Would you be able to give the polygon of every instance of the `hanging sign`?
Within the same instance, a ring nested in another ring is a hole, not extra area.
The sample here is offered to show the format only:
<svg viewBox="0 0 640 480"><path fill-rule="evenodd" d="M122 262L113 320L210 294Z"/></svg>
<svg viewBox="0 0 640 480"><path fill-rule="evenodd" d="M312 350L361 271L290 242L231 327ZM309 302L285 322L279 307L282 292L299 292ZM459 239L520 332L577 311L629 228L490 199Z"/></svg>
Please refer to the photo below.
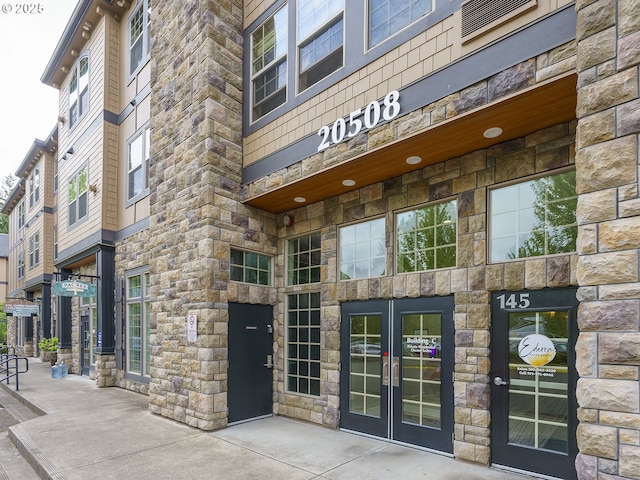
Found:
<svg viewBox="0 0 640 480"><path fill-rule="evenodd" d="M187 338L188 342L196 342L197 338L197 314L188 314L187 317Z"/></svg>
<svg viewBox="0 0 640 480"><path fill-rule="evenodd" d="M65 280L63 281L55 282L53 285L53 293L58 296L75 297L92 297L96 295L96 286L93 284L76 280Z"/></svg>
<svg viewBox="0 0 640 480"><path fill-rule="evenodd" d="M5 313L18 317L27 317L39 314L39 306L35 303L28 300L9 300L4 306Z"/></svg>

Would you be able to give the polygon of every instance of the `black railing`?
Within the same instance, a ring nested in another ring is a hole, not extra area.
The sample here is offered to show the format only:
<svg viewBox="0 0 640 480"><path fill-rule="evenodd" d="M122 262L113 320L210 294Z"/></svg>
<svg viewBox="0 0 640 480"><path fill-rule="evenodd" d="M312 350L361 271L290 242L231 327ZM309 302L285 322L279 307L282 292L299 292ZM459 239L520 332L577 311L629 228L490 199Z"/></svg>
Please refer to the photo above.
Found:
<svg viewBox="0 0 640 480"><path fill-rule="evenodd" d="M10 382L10 379L15 376L16 390L19 390L19 374L28 372L28 360L26 357L22 357L15 354L15 349L12 347L0 346L0 383L6 381L9 386ZM24 369L20 370L21 362L24 362Z"/></svg>

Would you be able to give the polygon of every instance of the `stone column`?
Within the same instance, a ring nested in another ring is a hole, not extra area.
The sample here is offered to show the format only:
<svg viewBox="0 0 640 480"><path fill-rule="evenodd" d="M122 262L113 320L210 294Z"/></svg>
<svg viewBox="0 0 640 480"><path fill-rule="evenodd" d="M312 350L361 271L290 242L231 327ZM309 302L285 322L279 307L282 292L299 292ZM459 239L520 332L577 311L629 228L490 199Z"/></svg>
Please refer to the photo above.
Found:
<svg viewBox="0 0 640 480"><path fill-rule="evenodd" d="M578 250L579 311L578 318L580 333L577 346L579 425L577 434L579 453L576 463L579 479L612 478L640 478L640 397L639 387L640 347L639 316L640 282L638 267L638 253L640 245L640 202L638 180L638 134L640 130L640 103L638 92L638 66L640 62L640 0L581 0L577 1L578 83L576 158L578 201L577 217L579 225Z"/></svg>
<svg viewBox="0 0 640 480"><path fill-rule="evenodd" d="M231 229L241 241L249 222L241 216L240 191L242 155L242 39L243 4L241 0L216 1L210 0L165 0L153 2L151 67L151 203L150 236L151 324L158 326L151 333L152 356L151 360L150 409L154 412L205 430L221 428L227 424L227 285L229 273L228 259ZM188 314L198 315L197 341L188 343L186 333L186 318Z"/></svg>

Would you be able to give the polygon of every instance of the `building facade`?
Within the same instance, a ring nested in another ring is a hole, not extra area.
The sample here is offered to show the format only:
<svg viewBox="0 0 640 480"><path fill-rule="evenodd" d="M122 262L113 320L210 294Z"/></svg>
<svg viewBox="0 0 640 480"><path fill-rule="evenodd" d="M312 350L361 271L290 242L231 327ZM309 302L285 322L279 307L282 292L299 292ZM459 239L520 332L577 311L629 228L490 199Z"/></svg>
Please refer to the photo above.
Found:
<svg viewBox="0 0 640 480"><path fill-rule="evenodd" d="M422 447L461 459L549 478L640 478L638 176L640 3L636 0L546 1L277 1L179 2L81 0L42 78L61 91L54 224L53 283L73 278L96 286L95 296L54 295L60 351L75 372L92 376L101 387L114 385L148 394L151 412L209 431L271 413Z"/></svg>

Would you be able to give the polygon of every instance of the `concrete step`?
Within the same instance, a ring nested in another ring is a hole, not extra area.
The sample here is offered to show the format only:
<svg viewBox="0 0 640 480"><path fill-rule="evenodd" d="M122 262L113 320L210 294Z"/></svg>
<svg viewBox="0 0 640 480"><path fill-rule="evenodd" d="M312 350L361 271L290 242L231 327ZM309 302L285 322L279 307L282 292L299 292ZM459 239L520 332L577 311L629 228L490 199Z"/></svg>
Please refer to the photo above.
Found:
<svg viewBox="0 0 640 480"><path fill-rule="evenodd" d="M40 478L24 457L19 452L8 437L7 431L0 433L0 480L23 480L36 479Z"/></svg>

